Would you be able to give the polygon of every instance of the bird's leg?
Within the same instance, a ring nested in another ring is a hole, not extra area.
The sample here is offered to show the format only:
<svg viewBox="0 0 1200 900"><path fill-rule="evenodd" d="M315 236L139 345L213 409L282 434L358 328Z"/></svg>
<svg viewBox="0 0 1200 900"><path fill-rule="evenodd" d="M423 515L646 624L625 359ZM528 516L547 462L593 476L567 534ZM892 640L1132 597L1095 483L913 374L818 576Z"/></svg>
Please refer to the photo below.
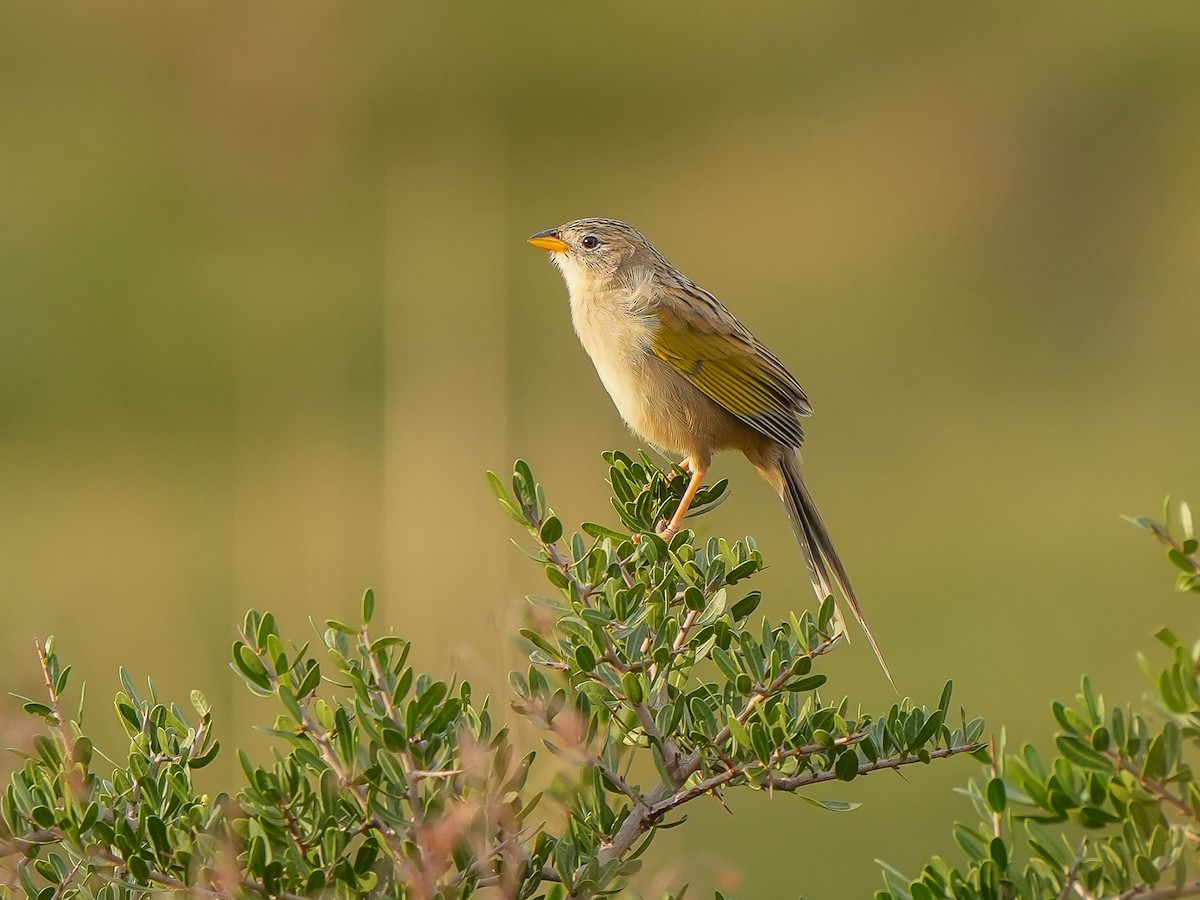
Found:
<svg viewBox="0 0 1200 900"><path fill-rule="evenodd" d="M707 464L702 465L697 461L689 459L685 461L688 465L691 472L690 480L678 507L672 518L665 528L658 530L658 534L667 540L678 532L708 470Z"/></svg>
<svg viewBox="0 0 1200 900"><path fill-rule="evenodd" d="M691 474L691 460L686 458L677 463L677 469L682 469L685 474ZM670 481L677 477L678 473L674 468L667 477L667 480Z"/></svg>

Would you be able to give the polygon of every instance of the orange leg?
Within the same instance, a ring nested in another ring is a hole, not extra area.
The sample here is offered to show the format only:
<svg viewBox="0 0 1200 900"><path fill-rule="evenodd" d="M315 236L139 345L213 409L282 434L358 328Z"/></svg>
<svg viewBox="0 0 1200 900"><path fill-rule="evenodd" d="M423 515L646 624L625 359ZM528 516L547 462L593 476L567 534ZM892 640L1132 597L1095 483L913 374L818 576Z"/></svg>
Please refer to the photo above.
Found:
<svg viewBox="0 0 1200 900"><path fill-rule="evenodd" d="M658 532L661 537L669 539L680 530L685 517L703 481L708 469L708 465L702 465L696 460L685 460L685 464L691 472L691 477L682 499L677 510L666 527Z"/></svg>
<svg viewBox="0 0 1200 900"><path fill-rule="evenodd" d="M684 459L678 464L678 468L683 470L683 472L690 475L691 473L691 461L688 459ZM673 480L679 473L673 469L667 477L668 481Z"/></svg>

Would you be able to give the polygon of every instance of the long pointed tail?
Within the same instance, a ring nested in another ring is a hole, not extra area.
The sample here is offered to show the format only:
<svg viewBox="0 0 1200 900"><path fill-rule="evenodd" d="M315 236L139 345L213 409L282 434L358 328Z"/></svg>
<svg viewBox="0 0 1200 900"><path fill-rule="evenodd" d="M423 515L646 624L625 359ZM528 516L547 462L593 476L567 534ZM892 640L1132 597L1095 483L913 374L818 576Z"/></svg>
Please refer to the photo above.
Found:
<svg viewBox="0 0 1200 900"><path fill-rule="evenodd" d="M789 520L809 567L815 591L822 600L828 595L840 593L849 606L854 617L866 636L887 678L895 689L895 684L888 666L879 647L868 626L854 590L826 527L804 482L797 456L790 452L784 452L779 466L783 477L783 486L780 492L788 513Z"/></svg>

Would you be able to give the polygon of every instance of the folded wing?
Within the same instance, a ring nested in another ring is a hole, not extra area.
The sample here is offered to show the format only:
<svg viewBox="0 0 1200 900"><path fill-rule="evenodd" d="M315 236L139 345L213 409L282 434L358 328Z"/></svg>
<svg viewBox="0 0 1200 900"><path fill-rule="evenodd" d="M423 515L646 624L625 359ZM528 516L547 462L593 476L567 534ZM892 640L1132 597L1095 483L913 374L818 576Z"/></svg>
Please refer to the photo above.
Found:
<svg viewBox="0 0 1200 900"><path fill-rule="evenodd" d="M662 297L646 312L654 327L651 347L654 353L672 366L700 390L739 419L766 436L790 447L799 447L804 439L799 417L809 415L811 408L803 389L773 353L763 345L713 296L690 284L676 296Z"/></svg>

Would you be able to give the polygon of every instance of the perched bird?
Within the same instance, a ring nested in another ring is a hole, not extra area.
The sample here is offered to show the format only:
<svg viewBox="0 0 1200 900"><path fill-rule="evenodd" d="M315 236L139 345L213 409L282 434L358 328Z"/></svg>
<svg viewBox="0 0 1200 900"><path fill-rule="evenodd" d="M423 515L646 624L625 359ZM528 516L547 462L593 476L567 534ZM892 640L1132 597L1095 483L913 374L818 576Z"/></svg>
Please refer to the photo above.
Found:
<svg viewBox="0 0 1200 900"><path fill-rule="evenodd" d="M680 454L690 478L680 506L659 533L668 538L679 530L717 450L739 449L781 496L820 600L837 591L849 605L890 682L893 678L865 619L846 572L802 476L798 452L804 437L799 419L812 411L804 390L779 359L750 333L720 301L675 269L639 231L621 221L588 217L533 235L528 242L549 252L567 285L574 328L620 414L635 433L663 451Z"/></svg>

